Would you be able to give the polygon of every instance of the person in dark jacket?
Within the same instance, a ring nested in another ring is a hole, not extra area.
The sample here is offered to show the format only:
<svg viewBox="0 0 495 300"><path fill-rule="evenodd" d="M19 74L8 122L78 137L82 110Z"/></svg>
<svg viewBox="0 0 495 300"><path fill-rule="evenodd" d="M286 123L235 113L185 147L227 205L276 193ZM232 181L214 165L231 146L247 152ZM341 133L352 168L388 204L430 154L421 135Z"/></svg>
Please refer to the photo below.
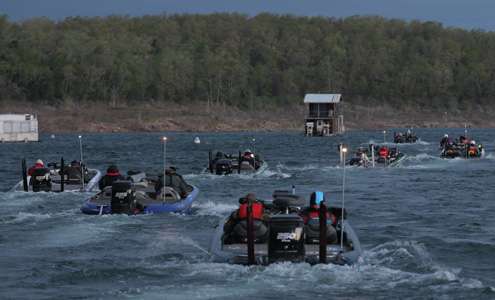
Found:
<svg viewBox="0 0 495 300"><path fill-rule="evenodd" d="M173 188L174 190L178 192L181 197L181 198L185 198L188 194L190 191L190 187L181 176L175 171L178 170L174 167L169 167L166 171L165 173L166 177L165 182L165 186ZM159 181L156 187L156 189L157 195L161 191L164 185L163 180L163 175L161 175L159 179Z"/></svg>
<svg viewBox="0 0 495 300"><path fill-rule="evenodd" d="M106 187L108 186L112 186L112 183L118 180L122 180L125 179L120 173L118 168L114 165L112 165L107 168L107 173L103 176L99 182L99 186L100 190L102 190Z"/></svg>

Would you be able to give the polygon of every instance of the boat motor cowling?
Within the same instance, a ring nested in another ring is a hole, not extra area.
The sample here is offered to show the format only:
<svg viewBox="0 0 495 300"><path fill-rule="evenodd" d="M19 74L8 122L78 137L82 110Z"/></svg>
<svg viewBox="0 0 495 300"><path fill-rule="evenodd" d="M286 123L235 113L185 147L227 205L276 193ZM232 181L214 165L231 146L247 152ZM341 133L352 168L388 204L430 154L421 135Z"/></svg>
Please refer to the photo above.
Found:
<svg viewBox="0 0 495 300"><path fill-rule="evenodd" d="M281 261L302 262L305 260L304 233L304 223L301 217L294 214L285 215L276 215L271 217L268 223L269 227L268 258L270 263Z"/></svg>
<svg viewBox="0 0 495 300"><path fill-rule="evenodd" d="M111 210L112 213L124 213L128 214L132 212L135 206L135 201L134 191L132 190L132 186L130 181L115 181L112 185Z"/></svg>

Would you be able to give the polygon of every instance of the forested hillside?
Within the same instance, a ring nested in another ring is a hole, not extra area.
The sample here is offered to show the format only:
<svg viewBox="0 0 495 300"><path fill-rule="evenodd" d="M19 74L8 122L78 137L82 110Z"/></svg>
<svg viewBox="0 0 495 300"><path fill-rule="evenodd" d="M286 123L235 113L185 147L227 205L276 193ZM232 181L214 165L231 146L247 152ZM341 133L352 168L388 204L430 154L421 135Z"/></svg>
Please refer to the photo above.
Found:
<svg viewBox="0 0 495 300"><path fill-rule="evenodd" d="M342 92L348 101L357 105L382 103L393 107L426 108L437 111L466 111L494 104L495 88L495 33L448 28L434 22L409 22L378 17L352 17L343 19L316 17L302 17L261 14L254 17L238 14L210 14L206 15L168 15L136 17L114 16L102 18L73 17L57 22L46 19L34 19L18 23L9 21L6 16L0 18L0 99L48 103L85 102L112 104L156 101L163 102L171 101L186 105L199 101L206 104L235 106L244 109L254 109L271 104L300 103L305 92Z"/></svg>

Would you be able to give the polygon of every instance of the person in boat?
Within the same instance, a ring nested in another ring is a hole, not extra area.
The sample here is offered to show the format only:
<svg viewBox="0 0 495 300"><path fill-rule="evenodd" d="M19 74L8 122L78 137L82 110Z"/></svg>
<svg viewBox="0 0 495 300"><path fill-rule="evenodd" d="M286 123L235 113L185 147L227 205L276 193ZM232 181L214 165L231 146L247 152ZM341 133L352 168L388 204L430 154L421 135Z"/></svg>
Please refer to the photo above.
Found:
<svg viewBox="0 0 495 300"><path fill-rule="evenodd" d="M44 162L40 159L38 159L33 166L28 169L28 175L31 176L32 176L35 171L35 170L40 169L45 169L45 167Z"/></svg>
<svg viewBox="0 0 495 300"><path fill-rule="evenodd" d="M469 144L469 138L468 140L465 136L462 135L459 137L459 141L461 145L465 145Z"/></svg>
<svg viewBox="0 0 495 300"><path fill-rule="evenodd" d="M118 180L124 180L125 178L120 173L119 169L114 165L110 165L107 169L107 173L103 176L99 182L99 186L100 190L102 190L106 187L108 186L112 186L113 182L114 182Z"/></svg>
<svg viewBox="0 0 495 300"><path fill-rule="evenodd" d="M64 174L68 176L67 177L69 180L80 181L83 174L82 173L82 169L80 161L74 160L70 163L70 165L65 167L64 170Z"/></svg>
<svg viewBox="0 0 495 300"><path fill-rule="evenodd" d="M310 200L309 207L302 211L301 216L305 225L306 239L309 242L315 242L319 241L319 229L320 205L326 201L325 196L323 192L319 191L314 191L310 196ZM327 225L327 242L334 243L338 241L337 232L335 228L337 224L337 218L327 209L326 213Z"/></svg>
<svg viewBox="0 0 495 300"><path fill-rule="evenodd" d="M453 144L451 139L449 138L448 134L444 134L444 137L441 139L440 144L440 148L444 149L448 147L448 146Z"/></svg>
<svg viewBox="0 0 495 300"><path fill-rule="evenodd" d="M188 197L187 196L190 188L181 175L177 173L177 168L172 166L165 170L166 179L165 180L165 186L170 187L177 191L182 198ZM160 175L158 183L155 188L157 194L161 192L161 191L164 186L163 179L163 175Z"/></svg>
<svg viewBox="0 0 495 300"><path fill-rule="evenodd" d="M255 167L255 156L253 152L249 149L246 149L243 154L242 157L242 161L248 161L251 166Z"/></svg>
<svg viewBox="0 0 495 300"><path fill-rule="evenodd" d="M319 191L316 191L311 193L309 207L304 210L301 214L303 218L304 222L304 224L308 224L309 220L312 219L317 219L319 218L319 214L320 204L325 202L325 196L323 192ZM332 224L332 225L336 225L337 221L335 216L328 211L326 212L328 222Z"/></svg>
<svg viewBox="0 0 495 300"><path fill-rule="evenodd" d="M254 222L258 223L258 228L254 230L256 230L255 235L262 236L266 231L266 227L263 223L267 221L269 217L264 211L264 206L262 202L257 199L254 193L248 193L246 196L239 199L239 208L231 214L224 225L224 233L228 236L233 232L235 228L239 223L247 221L248 215L248 206L251 205L252 209L252 216Z"/></svg>
<svg viewBox="0 0 495 300"><path fill-rule="evenodd" d="M378 153L381 158L386 159L389 157L390 151L387 146L382 146L379 150L379 152Z"/></svg>
<svg viewBox="0 0 495 300"><path fill-rule="evenodd" d="M474 140L472 140L469 145L467 151L469 157L478 157L479 155L479 149Z"/></svg>

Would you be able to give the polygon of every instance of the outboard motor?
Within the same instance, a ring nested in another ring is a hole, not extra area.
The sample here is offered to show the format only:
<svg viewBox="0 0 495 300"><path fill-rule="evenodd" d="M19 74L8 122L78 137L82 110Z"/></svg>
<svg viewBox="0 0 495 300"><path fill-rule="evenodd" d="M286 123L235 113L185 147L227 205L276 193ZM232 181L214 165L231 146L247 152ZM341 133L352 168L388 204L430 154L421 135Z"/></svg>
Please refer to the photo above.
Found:
<svg viewBox="0 0 495 300"><path fill-rule="evenodd" d="M221 159L215 162L215 171L216 175L224 175L231 174L232 172L232 164L231 160L225 159Z"/></svg>
<svg viewBox="0 0 495 300"><path fill-rule="evenodd" d="M39 169L34 169L32 175L31 174L30 184L32 187L33 192L38 192L43 191L47 192L51 191L51 187L50 170L46 168L37 168Z"/></svg>
<svg viewBox="0 0 495 300"><path fill-rule="evenodd" d="M304 232L304 224L302 218L295 214L281 214L272 216L269 221L268 259L270 263L282 261L301 262L305 261Z"/></svg>
<svg viewBox="0 0 495 300"><path fill-rule="evenodd" d="M131 181L119 181L121 180L113 182L112 187L111 208L111 212L114 213L119 214L123 213L128 214L132 213L135 206L135 201L134 193L132 189Z"/></svg>

